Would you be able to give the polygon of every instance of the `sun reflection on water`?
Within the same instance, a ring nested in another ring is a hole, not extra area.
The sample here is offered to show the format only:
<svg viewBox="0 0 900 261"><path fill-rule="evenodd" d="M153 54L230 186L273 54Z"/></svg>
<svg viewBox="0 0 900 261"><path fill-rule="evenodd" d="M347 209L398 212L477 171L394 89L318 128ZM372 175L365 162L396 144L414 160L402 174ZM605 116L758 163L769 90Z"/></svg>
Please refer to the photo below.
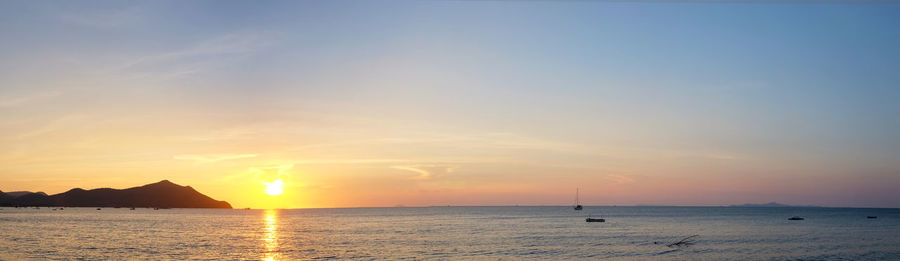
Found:
<svg viewBox="0 0 900 261"><path fill-rule="evenodd" d="M264 234L263 238L264 250L262 260L272 261L281 259L280 252L279 254L278 247L277 222L277 218L278 210L265 210L264 217Z"/></svg>

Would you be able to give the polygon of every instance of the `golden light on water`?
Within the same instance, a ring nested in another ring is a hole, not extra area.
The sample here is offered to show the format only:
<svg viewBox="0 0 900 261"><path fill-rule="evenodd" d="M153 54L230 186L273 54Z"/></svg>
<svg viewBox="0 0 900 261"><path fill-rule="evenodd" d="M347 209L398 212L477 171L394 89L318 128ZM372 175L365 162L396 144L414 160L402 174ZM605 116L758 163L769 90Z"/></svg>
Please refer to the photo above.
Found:
<svg viewBox="0 0 900 261"><path fill-rule="evenodd" d="M284 192L283 191L284 182L280 180L276 180L270 183L265 183L267 187L266 186L265 192L266 194L274 196L280 195Z"/></svg>
<svg viewBox="0 0 900 261"><path fill-rule="evenodd" d="M262 260L272 261L281 259L281 256L278 250L277 220L278 210L265 210L264 217L264 226L263 231L264 233L263 238L264 250Z"/></svg>

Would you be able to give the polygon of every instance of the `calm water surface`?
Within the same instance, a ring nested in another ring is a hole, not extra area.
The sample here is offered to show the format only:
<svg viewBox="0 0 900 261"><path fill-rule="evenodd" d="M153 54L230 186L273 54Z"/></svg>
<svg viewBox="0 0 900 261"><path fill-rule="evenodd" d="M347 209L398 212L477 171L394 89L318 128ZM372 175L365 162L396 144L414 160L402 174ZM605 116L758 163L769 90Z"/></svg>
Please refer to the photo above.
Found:
<svg viewBox="0 0 900 261"><path fill-rule="evenodd" d="M0 259L79 259L98 260L121 259L218 259L241 260L350 259L374 260L465 259L504 260L527 259L720 260L900 260L900 209L788 208L686 207L588 207L578 213L569 207L448 207L273 210L137 209L103 209L69 208L57 211L49 209L20 209L0 207ZM694 234L700 235L695 245L683 248L671 248L664 245ZM589 214L602 214L607 223L585 223L584 218ZM806 217L805 221L787 221L794 215ZM873 214L878 219L866 219Z"/></svg>

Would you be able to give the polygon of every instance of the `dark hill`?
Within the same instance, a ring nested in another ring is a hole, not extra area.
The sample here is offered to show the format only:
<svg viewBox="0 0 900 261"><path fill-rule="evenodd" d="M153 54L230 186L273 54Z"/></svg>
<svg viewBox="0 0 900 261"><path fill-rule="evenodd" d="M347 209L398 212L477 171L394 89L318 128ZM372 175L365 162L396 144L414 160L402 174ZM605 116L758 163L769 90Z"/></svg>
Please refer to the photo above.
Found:
<svg viewBox="0 0 900 261"><path fill-rule="evenodd" d="M0 195L0 204L6 205L29 206L93 207L144 207L167 208L231 208L230 204L224 201L218 201L200 193L189 186L181 186L166 180L160 182L127 189L118 189L104 188L88 190L76 188L63 193L48 196L44 194L32 193L9 199L8 195Z"/></svg>
<svg viewBox="0 0 900 261"><path fill-rule="evenodd" d="M4 193L5 192L0 191L0 206L5 205L11 205L12 200L13 198Z"/></svg>
<svg viewBox="0 0 900 261"><path fill-rule="evenodd" d="M34 194L35 193L40 194L44 196L49 196L45 193L43 192L39 192L21 191L17 191L15 192L6 192L6 195L12 197L18 197L30 194Z"/></svg>

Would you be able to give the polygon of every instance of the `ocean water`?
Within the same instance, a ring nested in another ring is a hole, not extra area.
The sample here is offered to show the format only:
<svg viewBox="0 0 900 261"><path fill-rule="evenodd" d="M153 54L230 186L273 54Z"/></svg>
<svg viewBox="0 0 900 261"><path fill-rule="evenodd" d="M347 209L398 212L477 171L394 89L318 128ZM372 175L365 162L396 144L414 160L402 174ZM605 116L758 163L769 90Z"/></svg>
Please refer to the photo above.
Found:
<svg viewBox="0 0 900 261"><path fill-rule="evenodd" d="M900 260L900 209L688 207L589 207L577 212L568 207L459 207L251 210L175 209L166 210L69 208L55 211L48 208L22 209L3 207L0 211L0 259L9 260L27 259L50 260L62 259L111 260L131 259L174 260L200 259L253 260L306 260L329 259L388 260L514 260L525 259L548 260L570 259L655 260ZM699 235L694 245L675 249L665 245L691 235ZM606 223L585 223L584 218L590 214L608 219ZM791 216L806 217L804 221L788 221ZM867 219L872 214L878 219Z"/></svg>

